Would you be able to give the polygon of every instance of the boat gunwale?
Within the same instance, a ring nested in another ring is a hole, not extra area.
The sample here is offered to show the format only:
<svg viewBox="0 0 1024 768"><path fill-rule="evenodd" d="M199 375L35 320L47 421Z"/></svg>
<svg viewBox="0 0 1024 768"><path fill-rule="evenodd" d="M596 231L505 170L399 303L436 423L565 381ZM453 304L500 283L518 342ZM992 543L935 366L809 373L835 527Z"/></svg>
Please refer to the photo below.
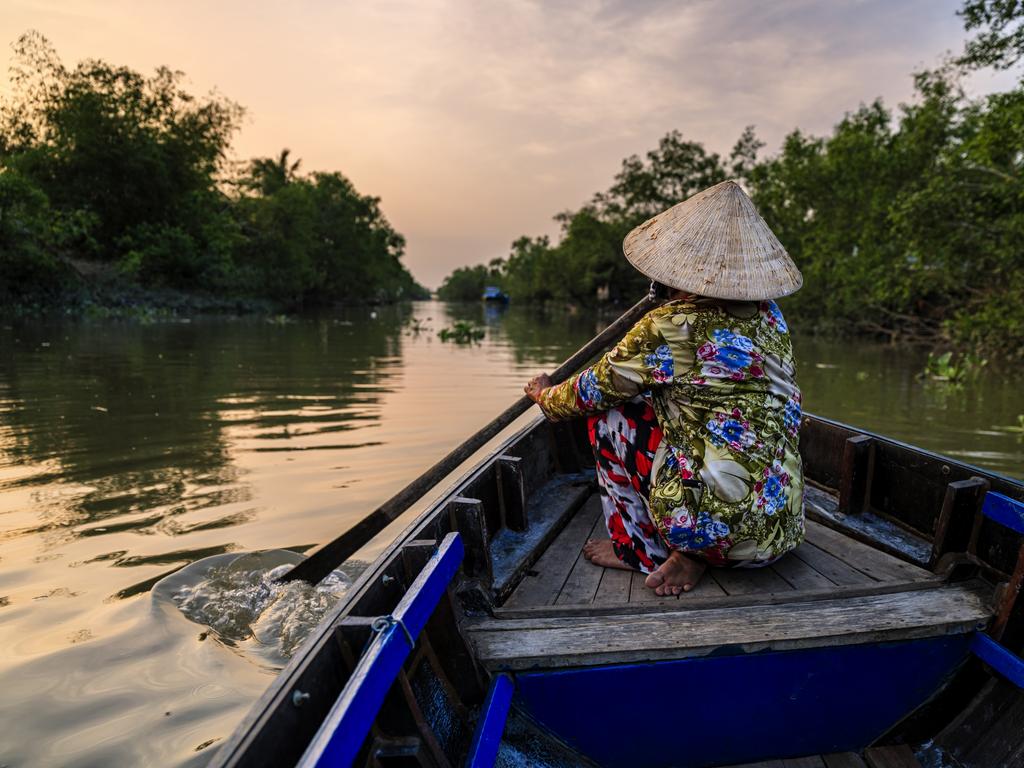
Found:
<svg viewBox="0 0 1024 768"><path fill-rule="evenodd" d="M545 418L540 413L499 443L448 486L437 499L409 522L356 579L349 590L323 618L315 629L252 706L211 760L209 768L230 763L235 755L247 751L249 742L262 732L265 723L281 706L287 704L283 697L296 685L308 666L318 655L323 645L334 640L334 627L352 614L358 603L384 574L387 567L399 558L403 546L418 539L418 535L431 525L448 501L457 496L457 491L467 485L488 469L506 449L526 435L544 424Z"/></svg>

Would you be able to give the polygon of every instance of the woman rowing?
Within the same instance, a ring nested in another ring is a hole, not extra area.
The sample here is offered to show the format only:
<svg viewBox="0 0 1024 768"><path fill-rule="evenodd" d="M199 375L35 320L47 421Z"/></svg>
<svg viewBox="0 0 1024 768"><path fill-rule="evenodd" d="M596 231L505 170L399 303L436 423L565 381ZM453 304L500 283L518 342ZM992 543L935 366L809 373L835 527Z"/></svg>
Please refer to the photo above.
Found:
<svg viewBox="0 0 1024 768"><path fill-rule="evenodd" d="M588 541L583 554L596 565L636 570L648 574L645 584L661 596L689 591L697 584L706 567L756 567L770 564L803 541L803 477L798 445L801 405L788 326L774 299L797 291L803 282L798 269L738 184L728 181L705 190L640 225L626 237L623 251L632 264L668 294L668 300L641 319L612 350L590 367L555 387L546 373L533 378L524 389L550 420L587 416L605 520L610 539Z"/></svg>

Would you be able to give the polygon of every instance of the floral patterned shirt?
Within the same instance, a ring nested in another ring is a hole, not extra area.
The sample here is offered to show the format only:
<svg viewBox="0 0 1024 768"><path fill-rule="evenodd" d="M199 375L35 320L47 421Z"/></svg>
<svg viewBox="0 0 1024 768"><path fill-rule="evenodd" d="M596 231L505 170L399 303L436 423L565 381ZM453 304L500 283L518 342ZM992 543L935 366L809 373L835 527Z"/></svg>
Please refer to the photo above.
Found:
<svg viewBox="0 0 1024 768"><path fill-rule="evenodd" d="M643 394L650 397L665 436L654 458L649 504L651 517L668 546L708 558L709 562L766 563L797 546L803 539L803 478L798 443L802 398L795 381L795 365L787 323L775 302L736 302L690 296L668 303L646 314L604 358L565 382L544 391L539 402L548 419L563 419L609 408Z"/></svg>

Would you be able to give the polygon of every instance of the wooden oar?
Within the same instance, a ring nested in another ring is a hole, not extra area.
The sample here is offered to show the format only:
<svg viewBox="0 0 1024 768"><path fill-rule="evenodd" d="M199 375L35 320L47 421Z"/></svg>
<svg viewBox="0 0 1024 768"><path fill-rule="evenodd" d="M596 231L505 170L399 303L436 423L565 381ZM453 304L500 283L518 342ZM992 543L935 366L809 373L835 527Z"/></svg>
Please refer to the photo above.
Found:
<svg viewBox="0 0 1024 768"><path fill-rule="evenodd" d="M310 583L317 583L408 509L411 505L528 409L533 402L524 395L493 420L400 491L335 539L311 551L307 559L299 563L279 579L284 582L302 579ZM616 341L644 314L657 304L651 298L645 297L579 350L554 371L551 378L554 383L562 382L597 355Z"/></svg>

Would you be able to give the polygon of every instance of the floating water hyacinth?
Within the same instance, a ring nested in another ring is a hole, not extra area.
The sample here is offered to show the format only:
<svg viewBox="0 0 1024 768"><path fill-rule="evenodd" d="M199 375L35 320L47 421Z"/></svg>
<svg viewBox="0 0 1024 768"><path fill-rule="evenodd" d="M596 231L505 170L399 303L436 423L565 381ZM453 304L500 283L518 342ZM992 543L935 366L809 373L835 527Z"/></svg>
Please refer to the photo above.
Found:
<svg viewBox="0 0 1024 768"><path fill-rule="evenodd" d="M483 339L486 334L486 330L471 323L464 321L457 321L450 327L441 329L438 334L442 341L452 341L462 344L469 343Z"/></svg>

